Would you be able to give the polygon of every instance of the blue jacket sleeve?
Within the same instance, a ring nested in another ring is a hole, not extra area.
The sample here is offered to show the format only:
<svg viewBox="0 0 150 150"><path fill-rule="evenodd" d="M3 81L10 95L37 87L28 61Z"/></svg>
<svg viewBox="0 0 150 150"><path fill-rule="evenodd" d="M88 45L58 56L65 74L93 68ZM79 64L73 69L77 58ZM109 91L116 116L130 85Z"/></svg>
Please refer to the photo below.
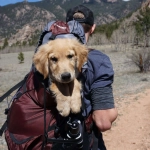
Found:
<svg viewBox="0 0 150 150"><path fill-rule="evenodd" d="M113 83L114 73L112 65L110 60L108 56L100 52L100 51L95 50L90 52L88 57L88 61L87 66L88 64L87 77L87 82L89 83L87 83L90 88L90 90L96 88L101 87L105 87L112 84Z"/></svg>
<svg viewBox="0 0 150 150"><path fill-rule="evenodd" d="M85 84L84 92L87 99L90 99L92 107L93 110L102 109L109 109L114 107L114 102L112 90L112 86L111 86L113 82L114 74L113 68L110 60L108 56L104 54L99 51L95 50L89 52L87 66Z"/></svg>

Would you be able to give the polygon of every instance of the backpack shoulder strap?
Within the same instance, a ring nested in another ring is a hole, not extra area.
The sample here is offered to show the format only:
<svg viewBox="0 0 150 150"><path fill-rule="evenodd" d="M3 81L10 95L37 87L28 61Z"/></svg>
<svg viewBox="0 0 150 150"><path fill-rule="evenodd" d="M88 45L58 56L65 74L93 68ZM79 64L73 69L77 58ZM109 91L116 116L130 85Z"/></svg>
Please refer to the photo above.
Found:
<svg viewBox="0 0 150 150"><path fill-rule="evenodd" d="M28 73L23 80L18 83L13 87L9 90L3 95L0 97L0 102L1 102L7 97L15 90L18 89L22 84L23 86L23 84L26 80L28 76Z"/></svg>
<svg viewBox="0 0 150 150"><path fill-rule="evenodd" d="M0 136L2 136L2 135L5 130L7 126L7 119L2 126L0 130Z"/></svg>

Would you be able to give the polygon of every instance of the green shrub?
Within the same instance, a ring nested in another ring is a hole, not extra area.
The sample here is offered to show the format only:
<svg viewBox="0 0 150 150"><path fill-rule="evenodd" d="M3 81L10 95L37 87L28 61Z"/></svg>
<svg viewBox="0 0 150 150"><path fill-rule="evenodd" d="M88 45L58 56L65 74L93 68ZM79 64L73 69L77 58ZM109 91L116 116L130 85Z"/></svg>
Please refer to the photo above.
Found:
<svg viewBox="0 0 150 150"><path fill-rule="evenodd" d="M116 21L111 23L98 26L97 27L95 31L95 33L104 33L106 35L107 39L110 39L114 31L118 29L119 27L119 23Z"/></svg>
<svg viewBox="0 0 150 150"><path fill-rule="evenodd" d="M24 61L24 55L21 51L18 55L18 57L19 63L23 63Z"/></svg>

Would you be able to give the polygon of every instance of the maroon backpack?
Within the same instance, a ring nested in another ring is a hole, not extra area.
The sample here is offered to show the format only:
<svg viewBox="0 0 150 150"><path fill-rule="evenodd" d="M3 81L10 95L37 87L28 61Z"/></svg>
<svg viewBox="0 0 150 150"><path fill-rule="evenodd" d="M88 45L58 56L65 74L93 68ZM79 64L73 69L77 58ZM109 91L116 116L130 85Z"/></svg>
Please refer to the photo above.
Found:
<svg viewBox="0 0 150 150"><path fill-rule="evenodd" d="M78 114L71 114L67 117L63 117L57 112L55 100L52 93L49 89L50 79L43 79L43 77L33 66L31 70L25 78L24 80L19 83L11 89L0 98L0 102L4 100L13 91L19 87L17 92L12 99L12 103L10 108L6 109L7 119L0 131L0 136L5 131L5 137L9 150L43 150L41 149L48 150L80 150L78 149L87 150L97 150L97 139L94 135L92 130L93 124L91 115L86 116L82 117L82 112ZM69 26L66 23L58 21L60 22L54 22L47 28L51 31L44 31L45 33L40 37L43 39L45 38L47 41L47 37L50 36L48 39L54 39L57 35L57 30L60 35L64 34L65 36L70 34ZM40 40L39 45L43 44L44 40ZM84 101L83 103L82 108L83 112L85 108L84 105Z"/></svg>
<svg viewBox="0 0 150 150"><path fill-rule="evenodd" d="M92 120L91 115L85 118L83 118L81 114L75 115L71 114L67 117L60 116L56 108L56 104L52 94L46 87L47 79L43 81L41 75L37 72L31 71L28 75L23 85L19 89L13 99L12 104L8 112L7 123L5 131L5 137L9 150L39 150L43 149L54 150L58 150L63 148L66 150L72 149L77 150L84 146L84 150L90 149L88 148L92 146L92 141L87 143L89 140L89 135L91 136L92 131L91 128L92 124Z"/></svg>

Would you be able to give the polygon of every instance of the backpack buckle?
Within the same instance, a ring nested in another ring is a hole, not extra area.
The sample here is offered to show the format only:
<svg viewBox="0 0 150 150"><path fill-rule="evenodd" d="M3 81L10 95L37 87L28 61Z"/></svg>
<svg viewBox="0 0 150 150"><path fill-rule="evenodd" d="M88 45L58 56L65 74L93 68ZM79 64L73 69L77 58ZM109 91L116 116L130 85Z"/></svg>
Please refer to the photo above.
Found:
<svg viewBox="0 0 150 150"><path fill-rule="evenodd" d="M6 108L4 114L7 115L9 111L9 108Z"/></svg>

